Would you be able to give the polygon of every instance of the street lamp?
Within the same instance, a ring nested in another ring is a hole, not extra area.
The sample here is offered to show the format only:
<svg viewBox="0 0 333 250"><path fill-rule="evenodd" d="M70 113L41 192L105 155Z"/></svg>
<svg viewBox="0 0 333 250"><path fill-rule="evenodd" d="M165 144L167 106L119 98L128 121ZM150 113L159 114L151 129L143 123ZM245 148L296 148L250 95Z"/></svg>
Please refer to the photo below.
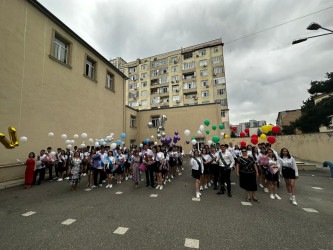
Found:
<svg viewBox="0 0 333 250"><path fill-rule="evenodd" d="M322 29L328 31L329 31L329 33L325 33L320 35L312 36L304 38L301 38L293 41L292 44L292 45L300 43L306 41L308 39L322 36L331 35L333 34L333 30L328 29L323 27L320 25L316 23L312 23L306 28L309 30L315 30Z"/></svg>

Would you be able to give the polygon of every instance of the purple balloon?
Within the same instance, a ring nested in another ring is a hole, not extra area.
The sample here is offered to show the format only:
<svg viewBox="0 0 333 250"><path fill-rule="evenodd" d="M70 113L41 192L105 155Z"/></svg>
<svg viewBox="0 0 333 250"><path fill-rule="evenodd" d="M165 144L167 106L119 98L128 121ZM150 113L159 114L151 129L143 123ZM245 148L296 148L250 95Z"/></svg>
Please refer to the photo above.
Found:
<svg viewBox="0 0 333 250"><path fill-rule="evenodd" d="M191 142L188 140L186 140L186 144L189 144Z"/></svg>
<svg viewBox="0 0 333 250"><path fill-rule="evenodd" d="M172 146L176 146L175 142L174 144L173 142Z"/></svg>
<svg viewBox="0 0 333 250"><path fill-rule="evenodd" d="M177 135L178 135L178 131L175 131L174 134Z"/></svg>

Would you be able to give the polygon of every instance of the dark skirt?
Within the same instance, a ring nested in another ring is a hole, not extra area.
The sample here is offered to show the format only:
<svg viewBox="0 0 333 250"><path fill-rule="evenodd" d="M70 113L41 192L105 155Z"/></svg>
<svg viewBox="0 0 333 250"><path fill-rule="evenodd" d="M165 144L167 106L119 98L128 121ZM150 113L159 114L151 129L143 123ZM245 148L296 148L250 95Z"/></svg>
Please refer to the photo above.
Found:
<svg viewBox="0 0 333 250"><path fill-rule="evenodd" d="M248 191L257 191L257 184L256 177L256 173L244 173L240 172L239 175L240 187Z"/></svg>
<svg viewBox="0 0 333 250"><path fill-rule="evenodd" d="M198 170L196 170L192 169L192 177L196 179L200 179L201 175L201 172Z"/></svg>
<svg viewBox="0 0 333 250"><path fill-rule="evenodd" d="M294 179L296 178L295 174L295 170L289 167L282 167L282 172L283 178L288 179Z"/></svg>
<svg viewBox="0 0 333 250"><path fill-rule="evenodd" d="M106 174L112 174L113 172L113 168L106 168L105 171Z"/></svg>
<svg viewBox="0 0 333 250"><path fill-rule="evenodd" d="M210 164L206 164L208 165L204 165L204 175L206 175L210 174Z"/></svg>
<svg viewBox="0 0 333 250"><path fill-rule="evenodd" d="M122 165L118 166L116 170L115 169L114 173L121 174L125 171L124 170L121 166Z"/></svg>
<svg viewBox="0 0 333 250"><path fill-rule="evenodd" d="M266 179L270 181L278 181L279 177L279 170L277 173L273 174L268 170L267 170L265 174Z"/></svg>

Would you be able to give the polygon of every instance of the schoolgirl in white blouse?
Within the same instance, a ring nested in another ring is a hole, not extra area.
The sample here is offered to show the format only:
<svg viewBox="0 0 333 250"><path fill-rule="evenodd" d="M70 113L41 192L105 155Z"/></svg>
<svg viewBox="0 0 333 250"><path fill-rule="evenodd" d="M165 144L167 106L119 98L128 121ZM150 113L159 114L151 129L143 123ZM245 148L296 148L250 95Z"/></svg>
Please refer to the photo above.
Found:
<svg viewBox="0 0 333 250"><path fill-rule="evenodd" d="M196 194L196 198L200 198L201 193L199 192L200 178L204 171L203 161L202 160L200 156L199 158L199 152L200 151L196 150L194 152L194 157L190 159L190 164L192 167L192 175L194 179L195 177L195 184Z"/></svg>
<svg viewBox="0 0 333 250"><path fill-rule="evenodd" d="M281 200L280 196L277 193L277 184L279 179L280 161L278 161L272 149L268 149L267 152L268 157L269 161L269 165L268 163L269 168L266 172L266 178L268 182L268 186L270 194L270 198L272 199L276 199Z"/></svg>

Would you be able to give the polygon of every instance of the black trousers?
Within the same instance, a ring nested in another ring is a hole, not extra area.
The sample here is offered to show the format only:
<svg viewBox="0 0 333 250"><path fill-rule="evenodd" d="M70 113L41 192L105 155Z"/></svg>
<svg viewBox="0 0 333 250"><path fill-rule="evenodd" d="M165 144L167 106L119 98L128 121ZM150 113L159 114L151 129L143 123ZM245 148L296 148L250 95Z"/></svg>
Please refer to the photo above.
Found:
<svg viewBox="0 0 333 250"><path fill-rule="evenodd" d="M45 168L41 168L43 169L36 169L34 172L33 185L37 184L36 183L37 175L39 174L38 185L41 184L42 180L43 181L45 177Z"/></svg>
<svg viewBox="0 0 333 250"><path fill-rule="evenodd" d="M97 184L102 184L102 179L103 181L102 177L103 169L100 169L94 168L93 173L94 171L94 185L97 186L99 185ZM97 183L97 180L99 174L99 183Z"/></svg>
<svg viewBox="0 0 333 250"><path fill-rule="evenodd" d="M217 164L211 164L210 167L211 174L213 175L214 187L217 187L217 183L219 178L219 165Z"/></svg>
<svg viewBox="0 0 333 250"><path fill-rule="evenodd" d="M146 179L147 185L148 187L149 185L154 188L154 176L153 172L154 174L153 168L154 170L154 163L153 165L149 165L147 166L147 170L145 171L146 175Z"/></svg>
<svg viewBox="0 0 333 250"><path fill-rule="evenodd" d="M231 181L230 179L231 169L225 169L224 167L220 167L220 173L221 179L220 177L221 183L221 191L223 190L224 192L225 188L224 183L227 183L227 188L228 192L231 192Z"/></svg>
<svg viewBox="0 0 333 250"><path fill-rule="evenodd" d="M53 176L52 178L52 172L53 164L51 163L47 163L46 165L46 169L47 167L49 171L49 180L52 180Z"/></svg>

